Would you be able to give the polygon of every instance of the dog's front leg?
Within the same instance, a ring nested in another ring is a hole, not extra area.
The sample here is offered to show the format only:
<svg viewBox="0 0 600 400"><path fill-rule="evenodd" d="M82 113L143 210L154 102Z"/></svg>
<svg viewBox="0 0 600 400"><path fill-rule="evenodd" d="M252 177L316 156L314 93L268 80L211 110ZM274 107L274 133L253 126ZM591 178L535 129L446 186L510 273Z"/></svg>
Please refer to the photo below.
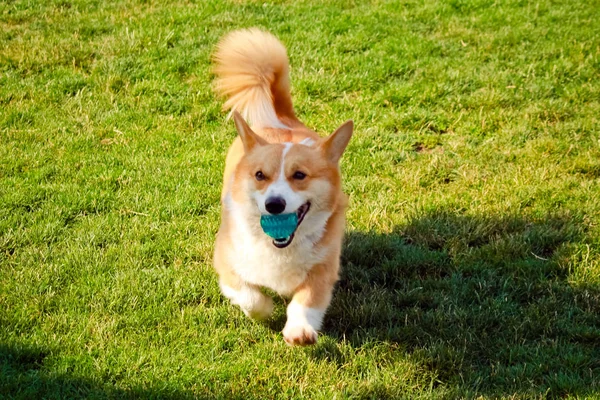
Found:
<svg viewBox="0 0 600 400"><path fill-rule="evenodd" d="M308 345L316 343L317 339L317 331L320 330L325 313L330 303L334 286L337 280L337 267L334 272L325 265L317 265L312 269L307 278L296 291L287 309L287 321L283 331L284 340L290 345Z"/></svg>
<svg viewBox="0 0 600 400"><path fill-rule="evenodd" d="M272 314L274 306L272 299L261 292L259 288L248 284L240 284L237 288L227 285L222 278L220 284L223 294L230 299L231 303L238 305L247 316L254 319L266 319Z"/></svg>

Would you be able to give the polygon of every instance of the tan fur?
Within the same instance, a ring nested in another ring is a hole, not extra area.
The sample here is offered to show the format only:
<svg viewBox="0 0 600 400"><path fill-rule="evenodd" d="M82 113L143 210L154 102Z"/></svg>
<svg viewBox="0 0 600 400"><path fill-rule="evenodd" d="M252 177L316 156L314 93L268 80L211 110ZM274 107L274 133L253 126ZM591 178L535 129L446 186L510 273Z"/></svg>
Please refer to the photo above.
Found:
<svg viewBox="0 0 600 400"><path fill-rule="evenodd" d="M327 230L329 234L324 237L320 243L322 246L330 248L326 261L313 267L308 274L306 279L296 290L294 297L299 302L309 307L327 307L331 300L332 289L339 278L339 256L341 252L341 242L339 239L343 234L345 220L343 214L347 202L345 196L340 199L342 203L338 205L337 210L328 222Z"/></svg>
<svg viewBox="0 0 600 400"><path fill-rule="evenodd" d="M255 29L232 32L219 43L215 56L216 91L227 99L224 107L232 110L239 136L232 144L227 155L222 196L222 220L215 247L214 264L224 294L241 307L247 315L254 317L267 317L272 310L272 301L260 291L260 286L266 286L286 296L292 296L284 336L287 343L299 345L314 344L322 316L330 303L334 286L339 276L339 261L345 221L346 196L342 192L338 162L352 134L352 123L348 122L327 138L322 139L298 120L293 109L290 91L288 58L284 46L271 34ZM260 228L260 212L257 207L255 195L262 196L275 182L286 187L289 192L308 197L311 206L289 247L278 249ZM298 171L305 173L306 179L296 180L293 174ZM265 178L258 181L255 177L256 171L261 171ZM238 112L254 124L251 129Z"/></svg>
<svg viewBox="0 0 600 400"><path fill-rule="evenodd" d="M254 124L261 122L262 105L268 102L272 104L276 114L282 123L291 127L301 124L296 117L294 112L290 93L289 64L285 47L271 34L252 27L252 29L234 31L221 40L214 55L215 66L213 70L218 77L215 82L215 89L219 94L227 99L223 108L240 112L245 119L250 120Z"/></svg>

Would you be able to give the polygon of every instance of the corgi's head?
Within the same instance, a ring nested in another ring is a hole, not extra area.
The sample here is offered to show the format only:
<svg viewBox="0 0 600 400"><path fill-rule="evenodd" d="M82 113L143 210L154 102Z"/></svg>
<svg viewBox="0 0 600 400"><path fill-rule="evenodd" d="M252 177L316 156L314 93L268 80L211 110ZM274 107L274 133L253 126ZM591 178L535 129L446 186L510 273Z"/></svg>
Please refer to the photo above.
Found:
<svg viewBox="0 0 600 400"><path fill-rule="evenodd" d="M268 143L255 133L251 129L239 114L234 113L235 124L244 148L244 153L233 175L231 194L236 203L246 205L248 217L255 220L258 225L261 215L297 214L298 224L295 232L290 237L273 239L274 246L281 248L289 246L295 238L309 235L322 228L327 219L334 211L342 195L339 165L339 161L351 137L353 130L353 121L347 121L328 137L314 141L310 140L299 143Z"/></svg>

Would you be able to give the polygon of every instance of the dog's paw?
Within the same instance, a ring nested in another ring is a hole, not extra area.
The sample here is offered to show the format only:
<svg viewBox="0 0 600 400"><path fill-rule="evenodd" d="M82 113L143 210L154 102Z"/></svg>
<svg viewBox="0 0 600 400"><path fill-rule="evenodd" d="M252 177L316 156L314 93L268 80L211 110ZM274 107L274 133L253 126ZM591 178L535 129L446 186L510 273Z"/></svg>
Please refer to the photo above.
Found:
<svg viewBox="0 0 600 400"><path fill-rule="evenodd" d="M301 325L292 325L286 324L282 332L285 340L288 345L298 345L302 346L315 344L317 341L317 332L311 326L307 324Z"/></svg>
<svg viewBox="0 0 600 400"><path fill-rule="evenodd" d="M272 314L274 309L274 304L273 300L269 297L264 295L260 298L260 302L257 304L253 304L253 308L241 308L247 316L253 319L260 320L265 320L269 318Z"/></svg>

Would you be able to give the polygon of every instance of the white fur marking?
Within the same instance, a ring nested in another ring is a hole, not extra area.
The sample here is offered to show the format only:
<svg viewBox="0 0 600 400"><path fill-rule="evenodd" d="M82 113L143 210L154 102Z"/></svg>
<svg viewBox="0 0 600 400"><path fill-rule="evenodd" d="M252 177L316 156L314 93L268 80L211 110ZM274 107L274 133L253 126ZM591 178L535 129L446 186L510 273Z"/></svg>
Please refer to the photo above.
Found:
<svg viewBox="0 0 600 400"><path fill-rule="evenodd" d="M288 320L286 325L290 324L293 326L304 325L308 324L316 331L320 330L325 312L326 311L314 308L306 307L294 300L292 300L287 309L287 316Z"/></svg>
<svg viewBox="0 0 600 400"><path fill-rule="evenodd" d="M231 300L232 303L238 305L246 315L252 318L262 319L267 318L270 316L273 310L273 303L272 299L266 296L257 289L244 285L240 290L236 290L222 283L219 284L224 295Z"/></svg>
<svg viewBox="0 0 600 400"><path fill-rule="evenodd" d="M291 148L293 144L294 143L290 143L286 142L285 144L284 142L284 148L282 152L282 156L280 170L279 180L282 180L282 177L285 181L285 173L284 169L285 163L284 164L285 158L285 157Z"/></svg>
<svg viewBox="0 0 600 400"><path fill-rule="evenodd" d="M315 144L316 142L316 141L308 137L299 142L299 144L307 146L309 146L309 147Z"/></svg>
<svg viewBox="0 0 600 400"><path fill-rule="evenodd" d="M317 342L317 332L321 327L322 321L326 310L323 310L306 307L297 302L293 299L287 310L287 321L283 331L284 338L288 344L305 344Z"/></svg>
<svg viewBox="0 0 600 400"><path fill-rule="evenodd" d="M324 232L324 225L320 226L311 224L313 214L310 210L304 221L300 226L291 245L284 249L279 249L272 245L272 239L265 235L260 226L260 213L251 202L238 203L228 194L224 200L224 205L230 214L231 220L230 225L236 229L231 232L232 238L232 248L227 256L236 273L246 282L256 285L268 287L283 295L290 295L304 280L308 271L316 264L323 262L328 252L328 247L314 247ZM327 215L320 212L315 214L317 224L325 224Z"/></svg>

